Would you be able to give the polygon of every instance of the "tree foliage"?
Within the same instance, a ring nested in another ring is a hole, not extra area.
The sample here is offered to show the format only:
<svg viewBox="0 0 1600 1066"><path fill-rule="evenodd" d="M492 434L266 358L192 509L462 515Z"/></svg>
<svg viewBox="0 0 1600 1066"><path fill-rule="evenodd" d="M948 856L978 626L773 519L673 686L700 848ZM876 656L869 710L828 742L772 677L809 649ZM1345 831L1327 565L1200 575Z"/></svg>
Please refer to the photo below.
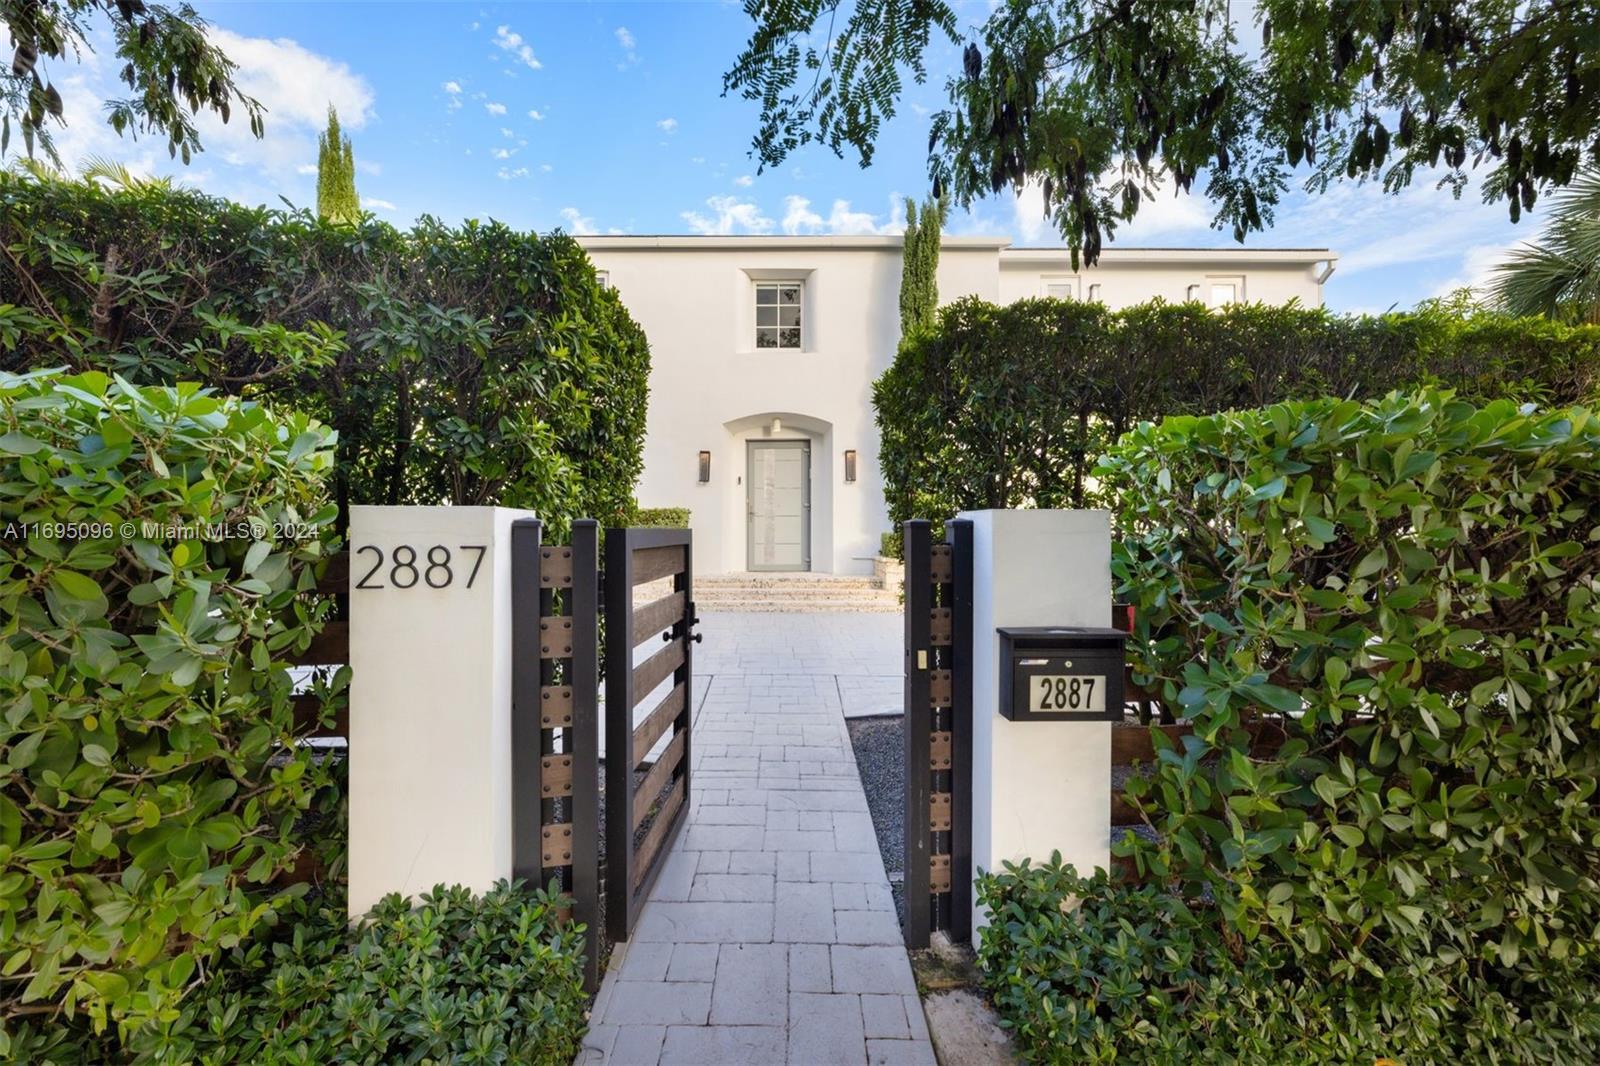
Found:
<svg viewBox="0 0 1600 1066"><path fill-rule="evenodd" d="M1537 242L1512 249L1507 261L1499 266L1490 288L1493 302L1502 309L1515 315L1541 315L1562 321L1600 324L1600 168L1590 167L1550 203L1546 225Z"/></svg>
<svg viewBox="0 0 1600 1066"><path fill-rule="evenodd" d="M1142 421L1328 395L1374 398L1398 387L1438 381L1477 401L1507 396L1545 404L1591 402L1600 396L1600 329L1435 306L1404 314L1343 316L1292 306L1236 305L1214 310L1195 303L1171 305L1157 301L1112 312L1100 304L1035 298L1000 307L969 296L940 308L935 326L906 338L873 392L889 516L897 524L912 516L941 520L967 508L1096 506L1109 502L1091 474L1096 458Z"/></svg>
<svg viewBox="0 0 1600 1066"><path fill-rule="evenodd" d="M1482 186L1485 201L1504 202L1513 221L1546 190L1569 184L1584 162L1600 162L1600 7L1575 0L1363 0L1341 4L1265 0L1252 6L1259 34L1241 34L1229 0L1141 3L1125 0L1007 0L964 42L944 3L913 0L855 3L845 19L834 0L746 0L756 29L723 83L763 106L753 151L769 167L812 140L867 162L882 122L896 113L905 67L921 82L928 48L936 34L963 45L962 71L946 83L949 106L930 120L929 169L935 193L947 190L963 207L992 192L1039 182L1046 214L1091 264L1118 225L1131 219L1168 175L1185 192L1199 180L1218 211L1214 223L1239 239L1266 226L1296 172L1317 192L1340 178L1381 181L1389 192L1408 186L1421 172L1460 193L1472 168L1487 166Z"/></svg>
<svg viewBox="0 0 1600 1066"><path fill-rule="evenodd" d="M331 604L314 596L315 572L333 538L334 511L326 485L333 461L332 432L312 419L206 393L194 384L139 389L99 372L40 371L21 376L0 373L0 752L0 927L5 933L0 972L0 1058L37 1059L8 1043L19 1022L66 1009L100 1032L110 1025L129 1031L165 1016L222 951L254 935L282 900L271 882L302 850L293 827L329 780L329 768L292 742L297 734L287 658L317 634Z"/></svg>
<svg viewBox="0 0 1600 1066"><path fill-rule="evenodd" d="M920 213L915 201L909 198L906 202L906 226L903 236L901 285L899 295L901 334L906 335L932 324L938 304L937 271L942 239L942 227L947 214L947 202L930 198L924 201Z"/></svg>
<svg viewBox="0 0 1600 1066"><path fill-rule="evenodd" d="M58 163L51 126L66 126L62 95L48 75L46 63L75 61L94 50L93 43L103 19L122 65L117 76L132 95L106 102L107 120L117 133L151 133L166 137L169 154L187 162L202 148L194 118L205 108L228 123L235 105L243 108L252 133L259 138L264 132L263 107L234 84L235 64L206 38L206 24L187 2L173 7L136 0L6 0L0 10L13 50L9 65L0 66L0 157L7 153L13 131L21 137L27 156L39 150Z"/></svg>
<svg viewBox="0 0 1600 1066"><path fill-rule="evenodd" d="M359 220L361 212L360 203L355 184L355 169L350 138L342 133L335 109L329 105L327 129L319 137L317 184L317 217L331 222L349 224Z"/></svg>
<svg viewBox="0 0 1600 1066"><path fill-rule="evenodd" d="M1119 896L1104 883L990 884L984 894L1007 923L986 946L992 976L1044 1058L1062 1061L1145 1059L1343 1061L1588 1062L1600 1037L1600 730L1600 419L1584 406L1534 412L1506 399L1474 407L1445 391L1421 390L1366 403L1330 398L1139 426L1094 471L1114 501L1116 593L1136 606L1129 656L1136 681L1183 708L1195 731L1179 745L1155 730L1156 763L1130 782L1127 795L1156 831L1115 845L1156 888L1139 899ZM1083 925L1013 895L1037 889L1089 895ZM1099 1015L1109 1002L1141 1005L1134 1026L1110 1026ZM1106 951L1116 975L1093 970L1093 993L1074 958L1098 958ZM1275 747L1253 743L1263 729L1278 734Z"/></svg>
<svg viewBox="0 0 1600 1066"><path fill-rule="evenodd" d="M427 217L408 233L369 218L355 225L330 225L306 213L244 207L188 191L151 186L113 191L73 182L35 181L0 175L0 245L12 250L0 263L0 318L0 371L65 365L119 372L139 384L190 380L313 414L339 434L333 490L343 516L351 503L497 504L534 509L559 531L570 518L586 514L611 523L626 518L642 463L649 360L648 342L613 292L599 286L583 248L565 235L532 236L493 222L449 226Z"/></svg>

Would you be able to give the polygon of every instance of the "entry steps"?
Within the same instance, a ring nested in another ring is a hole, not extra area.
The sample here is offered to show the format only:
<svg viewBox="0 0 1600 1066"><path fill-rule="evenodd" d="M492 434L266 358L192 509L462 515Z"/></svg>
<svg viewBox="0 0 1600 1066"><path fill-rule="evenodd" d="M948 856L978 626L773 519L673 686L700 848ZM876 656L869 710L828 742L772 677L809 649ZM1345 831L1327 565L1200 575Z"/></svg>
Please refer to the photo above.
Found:
<svg viewBox="0 0 1600 1066"><path fill-rule="evenodd" d="M871 577L812 573L767 573L750 572L716 575L694 575L694 601L700 612L891 613L901 611L900 589L877 589Z"/></svg>

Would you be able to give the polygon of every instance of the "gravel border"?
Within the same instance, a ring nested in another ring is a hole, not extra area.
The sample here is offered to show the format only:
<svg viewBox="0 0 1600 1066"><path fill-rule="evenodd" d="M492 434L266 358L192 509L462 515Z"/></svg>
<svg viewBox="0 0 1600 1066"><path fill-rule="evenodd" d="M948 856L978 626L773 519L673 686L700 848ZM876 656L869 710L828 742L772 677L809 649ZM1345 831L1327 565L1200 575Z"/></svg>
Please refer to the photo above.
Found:
<svg viewBox="0 0 1600 1066"><path fill-rule="evenodd" d="M846 723L884 864L900 921L904 921L903 851L904 837L904 715L895 714L847 719Z"/></svg>

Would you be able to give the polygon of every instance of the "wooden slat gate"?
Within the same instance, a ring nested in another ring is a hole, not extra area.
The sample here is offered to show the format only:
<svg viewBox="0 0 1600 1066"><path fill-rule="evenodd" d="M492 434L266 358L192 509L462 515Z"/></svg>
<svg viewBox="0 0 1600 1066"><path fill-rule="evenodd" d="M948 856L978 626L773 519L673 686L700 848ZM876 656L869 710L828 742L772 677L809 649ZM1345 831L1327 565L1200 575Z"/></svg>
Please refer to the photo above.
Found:
<svg viewBox="0 0 1600 1066"><path fill-rule="evenodd" d="M691 531L684 529L607 529L605 550L606 754L606 913L608 934L615 941L627 940L689 809L692 699L692 645L701 638L691 632L697 620L692 597ZM665 692L641 719L635 710L669 679ZM659 746L661 751L641 777L640 766ZM636 589L650 599L635 604Z"/></svg>
<svg viewBox="0 0 1600 1066"><path fill-rule="evenodd" d="M905 794L904 839L905 943L909 948L927 947L932 930L942 930L958 942L971 938L972 669L971 664L973 601L973 528L969 520L947 522L945 543L933 544L929 522L913 519L904 524L905 582Z"/></svg>
<svg viewBox="0 0 1600 1066"><path fill-rule="evenodd" d="M512 526L512 876L543 887L553 879L570 898L571 918L586 925L585 983L592 990L597 987L599 899L598 872L598 524L590 519L574 521L570 545L544 544L542 522L523 518Z"/></svg>

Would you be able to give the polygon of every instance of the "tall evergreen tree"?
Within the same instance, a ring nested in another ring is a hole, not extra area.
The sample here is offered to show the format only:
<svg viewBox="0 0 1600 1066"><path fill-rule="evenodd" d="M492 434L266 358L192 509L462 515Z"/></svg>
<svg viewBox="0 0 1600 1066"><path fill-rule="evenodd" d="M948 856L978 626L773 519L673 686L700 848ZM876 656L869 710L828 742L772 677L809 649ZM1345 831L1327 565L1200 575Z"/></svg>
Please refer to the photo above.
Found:
<svg viewBox="0 0 1600 1066"><path fill-rule="evenodd" d="M328 111L328 127L319 139L317 198L318 217L337 223L356 223L360 217L359 198L355 187L353 153L350 139L342 134L335 108L330 105Z"/></svg>
<svg viewBox="0 0 1600 1066"><path fill-rule="evenodd" d="M919 216L918 205L909 198L906 203L906 222L902 258L902 280L899 300L902 336L907 335L917 328L931 324L938 304L937 280L936 276L942 237L942 227L949 207L944 199L930 198L923 203Z"/></svg>

